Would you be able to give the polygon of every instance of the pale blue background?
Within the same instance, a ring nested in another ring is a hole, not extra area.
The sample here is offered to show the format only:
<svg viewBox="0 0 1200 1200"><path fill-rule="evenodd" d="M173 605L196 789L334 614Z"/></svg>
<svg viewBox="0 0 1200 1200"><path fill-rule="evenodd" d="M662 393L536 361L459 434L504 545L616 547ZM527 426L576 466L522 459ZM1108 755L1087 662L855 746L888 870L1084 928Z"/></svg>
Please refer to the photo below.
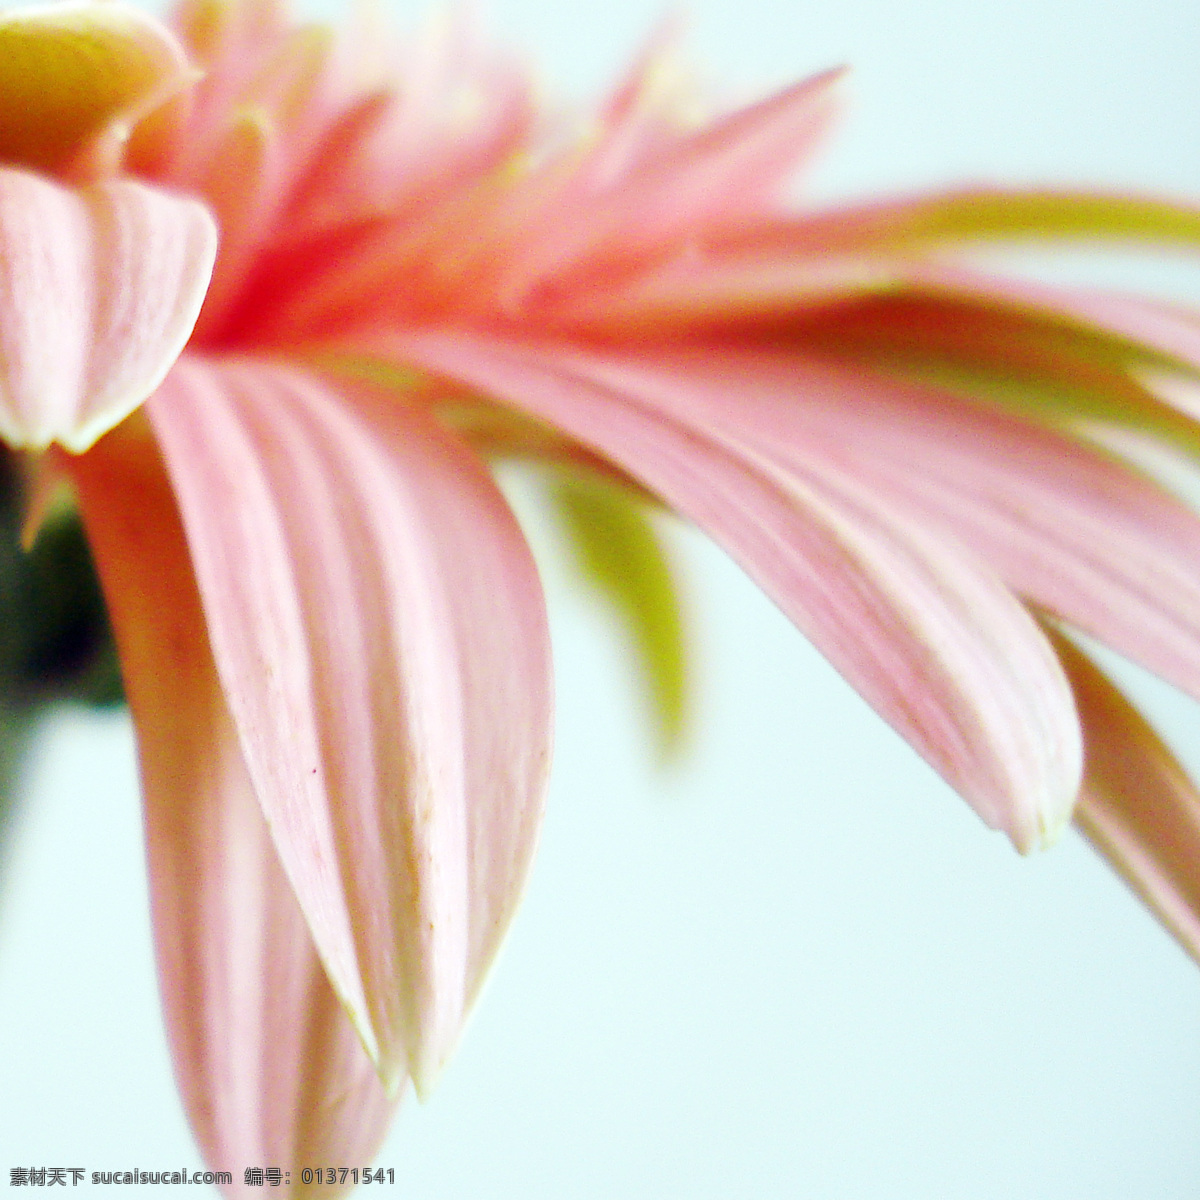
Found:
<svg viewBox="0 0 1200 1200"><path fill-rule="evenodd" d="M1023 861L978 821L848 690L753 588L697 535L680 539L701 654L697 739L680 770L654 771L620 637L549 569L559 681L558 754L544 840L527 901L477 1016L432 1102L406 1106L378 1162L395 1170L402 1200L909 1198L934 1200L1190 1200L1200 1192L1200 974L1074 834L1048 853ZM838 62L852 62L850 114L813 179L821 198L967 179L1087 182L1200 195L1200 7L1192 0L1024 0L1002 4L694 0L690 46L701 77L739 97ZM200 1166L170 1082L152 974L132 743L123 719L61 718L36 755L0 919L0 1187L12 1165L79 1165L91 1170ZM493 27L537 60L549 94L586 96L617 71L660 12L658 3L624 0L584 8L538 0L493 0ZM1200 768L1195 707L1143 681L1161 723ZM1200 300L1195 274L1170 274L1170 287Z"/></svg>

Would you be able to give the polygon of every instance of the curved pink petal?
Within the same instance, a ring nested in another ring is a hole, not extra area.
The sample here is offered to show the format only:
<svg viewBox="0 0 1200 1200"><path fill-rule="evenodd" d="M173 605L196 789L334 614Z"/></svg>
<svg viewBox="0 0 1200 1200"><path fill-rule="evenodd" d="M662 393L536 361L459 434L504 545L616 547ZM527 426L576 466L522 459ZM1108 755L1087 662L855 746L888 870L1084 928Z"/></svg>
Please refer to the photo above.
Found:
<svg viewBox="0 0 1200 1200"><path fill-rule="evenodd" d="M683 114L695 106L694 80L689 77L686 64L682 62L681 43L685 32L683 16L678 10L667 14L652 28L625 73L607 93L597 112L598 126L587 148L584 170L597 182L619 178L680 140Z"/></svg>
<svg viewBox="0 0 1200 1200"><path fill-rule="evenodd" d="M858 296L894 291L903 278L899 264L881 256L828 253L808 256L764 255L722 260L695 246L690 252L670 257L643 270L619 274L613 279L598 278L590 287L549 291L539 298L539 313L545 321L571 326L597 327L608 333L635 335L650 331L667 333L698 328L715 328L783 312L792 317Z"/></svg>
<svg viewBox="0 0 1200 1200"><path fill-rule="evenodd" d="M432 12L412 36L396 40L379 22L360 19L340 42L340 59L360 91L365 76L376 91L371 99L388 101L376 108L376 121L355 121L326 148L321 167L308 178L297 205L299 221L356 218L366 210L393 216L416 211L421 205L442 200L508 163L527 143L536 119L532 82L524 68L482 36L477 12L464 5Z"/></svg>
<svg viewBox="0 0 1200 1200"><path fill-rule="evenodd" d="M989 824L1004 829L1022 849L1052 837L1068 816L1078 785L1081 750L1069 689L1053 654L1027 612L993 576L969 557L882 509L867 491L817 461L787 472L696 413L668 412L587 377L573 354L553 346L504 343L465 334L415 333L390 340L377 348L482 391L552 423L607 458L722 543L859 691L961 792Z"/></svg>
<svg viewBox="0 0 1200 1200"><path fill-rule="evenodd" d="M529 134L533 111L524 78L493 63L481 67L479 79L456 65L465 78L450 86L449 95L423 107L424 95L411 77L403 91L384 90L366 95L350 106L330 127L289 205L288 224L274 232L272 247L275 253L326 231L371 218L395 219L470 186L517 154ZM457 128L464 105L483 107L484 118L467 129Z"/></svg>
<svg viewBox="0 0 1200 1200"><path fill-rule="evenodd" d="M1086 753L1084 781L1075 818L1081 829L1194 959L1200 962L1200 792L1168 747L1104 674L1070 640L1047 628L1070 679L1085 732Z"/></svg>
<svg viewBox="0 0 1200 1200"><path fill-rule="evenodd" d="M211 1168L235 1171L234 1192L241 1192L243 1164L269 1165L291 1170L287 1194L301 1194L300 1167L328 1163L366 1164L377 1150L394 1108L321 967L305 922L270 840L216 675L187 547L168 481L152 438L143 431L116 433L71 465L116 630L141 760L153 917L161 987L178 1083L200 1147Z"/></svg>
<svg viewBox="0 0 1200 1200"><path fill-rule="evenodd" d="M749 107L738 110L686 136L675 136L652 152L625 164L606 139L573 172L569 183L538 215L536 237L524 237L508 251L508 260L496 286L502 297L525 297L541 284L572 294L587 283L588 269L605 274L629 259L641 266L645 256L673 248L680 239L699 239L713 227L732 220L742 222L771 202L827 127L835 109L833 89L843 72L834 70L815 76ZM660 64L650 60L644 68L651 77Z"/></svg>
<svg viewBox="0 0 1200 1200"><path fill-rule="evenodd" d="M651 148L622 146L623 132L638 144L637 120L618 103L588 152L551 150L530 139L518 156L516 139L529 128L523 109L512 98L511 138L488 137L468 164L478 173L472 178L438 176L414 195L399 191L394 211L302 254L303 288L288 287L295 264L281 251L268 257L266 283L275 282L278 305L266 314L248 297L245 315L256 333L281 344L290 338L323 340L341 330L385 323L396 325L463 310L510 314L523 320L532 312L553 311L561 292L571 297L646 266L664 256L687 255L693 242L709 229L765 207L829 121L837 72L829 71L684 136L673 113L661 121L675 128ZM650 91L656 63L646 62L641 86ZM492 105L507 98L496 88L484 98ZM428 168L446 158L441 151L425 160Z"/></svg>
<svg viewBox="0 0 1200 1200"><path fill-rule="evenodd" d="M197 334L208 343L261 338L260 322L278 325L278 295L331 291L362 256L370 263L380 256L371 234L377 220L391 221L407 232L424 213L500 166L523 142L533 115L527 80L470 36L466 21L431 23L429 34L405 48L364 11L355 25L337 35L321 26L288 27L273 4L252 4L213 14L202 5L189 5L183 17L188 40L207 72L195 90L189 117L168 137L169 149L149 157L150 171L163 182L205 195L221 221L222 253ZM362 283L352 287L361 309Z"/></svg>
<svg viewBox="0 0 1200 1200"><path fill-rule="evenodd" d="M549 753L550 691L548 643L541 593L532 561L510 513L479 460L402 395L381 399L359 384L326 382L265 364L183 361L152 400L148 408L180 503L220 676L263 811L326 968L390 1087L410 1073L419 1087L428 1086L450 1050L519 897L539 826Z"/></svg>
<svg viewBox="0 0 1200 1200"><path fill-rule="evenodd" d="M652 356L575 355L575 369L605 386L662 407L681 420L690 414L787 468L805 469L814 459L840 469L883 500L978 553L1015 591L1099 638L1200 698L1200 517L1141 473L1066 435L928 386L902 383L862 368L805 361L792 354L724 350L718 359L708 351L661 353Z"/></svg>
<svg viewBox="0 0 1200 1200"><path fill-rule="evenodd" d="M218 338L230 319L230 310L241 296L264 249L292 223L285 213L293 193L310 165L335 114L331 60L334 47L333 32L319 26L302 26L252 44L247 62L234 55L233 65L219 64L197 88L194 118L177 136L174 158L161 171L165 183L204 196L218 219L223 239L211 289L197 328L198 339Z"/></svg>
<svg viewBox="0 0 1200 1200"><path fill-rule="evenodd" d="M1037 305L1079 323L1146 337L1149 345L1168 343L1177 333L1153 315L1153 305L1101 293L1009 281L947 264L944 254L974 245L1119 240L1200 248L1200 208L1150 197L988 188L919 196L822 212L761 214L699 236L684 255L670 257L641 271L600 279L585 295L564 291L550 311L559 320L600 324L622 330L655 327L677 330L735 320L779 321L819 308L841 298L932 284L978 300Z"/></svg>
<svg viewBox="0 0 1200 1200"><path fill-rule="evenodd" d="M80 453L142 403L164 377L190 336L206 291L216 251L216 228L203 205L138 183L120 180L71 191L25 171L0 168L0 436L14 448L42 449L54 441Z"/></svg>

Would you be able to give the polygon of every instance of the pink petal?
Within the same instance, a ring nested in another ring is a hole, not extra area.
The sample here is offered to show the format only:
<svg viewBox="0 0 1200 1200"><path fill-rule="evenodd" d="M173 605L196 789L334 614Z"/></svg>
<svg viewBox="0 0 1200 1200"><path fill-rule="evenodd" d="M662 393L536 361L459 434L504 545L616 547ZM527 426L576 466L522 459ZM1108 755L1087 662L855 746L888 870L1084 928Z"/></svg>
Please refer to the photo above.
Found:
<svg viewBox="0 0 1200 1200"><path fill-rule="evenodd" d="M727 325L732 321L758 319L764 314L785 313L791 318L858 296L893 291L903 278L899 265L880 256L844 254L796 255L762 254L723 259L695 247L648 269L617 275L615 279L598 278L590 287L555 290L540 297L543 319L573 326L601 327L605 332L631 335Z"/></svg>
<svg viewBox="0 0 1200 1200"><path fill-rule="evenodd" d="M1075 819L1090 841L1111 863L1194 959L1200 960L1200 793L1172 752L1098 668L1066 638L1048 629L1072 684L1086 739L1085 777Z"/></svg>
<svg viewBox="0 0 1200 1200"><path fill-rule="evenodd" d="M481 463L402 394L381 399L360 385L339 383L337 393L319 380L262 364L182 361L148 407L180 504L220 676L268 825L330 977L390 1087L409 1074L426 1088L447 1056L517 902L539 827L549 751L550 695L548 642L537 574L516 525Z"/></svg>
<svg viewBox="0 0 1200 1200"><path fill-rule="evenodd" d="M605 386L581 372L577 356L554 346L500 344L482 337L429 333L399 337L375 348L459 381L550 422L604 456L720 541L863 695L963 794L989 824L1005 829L1022 849L1053 836L1069 813L1079 780L1080 739L1067 686L1053 654L1028 614L984 568L901 518L886 515L867 490L813 461L787 473L698 413L666 412L618 387Z"/></svg>
<svg viewBox="0 0 1200 1200"><path fill-rule="evenodd" d="M274 5L257 3L215 15L191 4L183 17L188 39L207 71L194 93L190 117L170 138L173 151L148 155L154 177L205 197L221 219L222 253L197 335L209 343L260 337L259 323L281 324L277 296L326 294L353 264L361 239L374 231L373 220L387 218L409 231L417 212L473 185L504 163L525 139L532 116L528 81L473 38L466 22L438 23L405 54L368 14L338 36L318 25L288 29ZM348 233L351 242L330 247L326 239ZM379 257L369 236L365 260ZM361 308L362 284L351 288Z"/></svg>
<svg viewBox="0 0 1200 1200"><path fill-rule="evenodd" d="M662 407L681 420L690 414L787 468L803 470L815 459L858 479L890 507L899 507L979 554L1019 593L1099 638L1200 698L1200 516L1138 472L1074 439L928 386L900 383L861 368L807 362L793 354L723 350L720 356L704 351L619 360L610 355L575 356L575 368L603 385Z"/></svg>
<svg viewBox="0 0 1200 1200"><path fill-rule="evenodd" d="M688 126L686 117L696 106L695 80L690 77L681 45L686 25L679 10L669 12L652 28L625 74L608 93L597 114L598 128L586 151L584 172L595 184L626 177L632 170L679 142Z"/></svg>
<svg viewBox="0 0 1200 1200"><path fill-rule="evenodd" d="M197 332L199 338L211 337L227 321L229 309L239 296L261 248L282 223L282 212L318 147L332 116L332 32L311 25L288 30L258 29L252 13L246 13L225 34L234 41L230 62L218 61L195 90L189 119L172 137L172 151L153 173L169 186L204 197L216 216L221 230L221 253ZM249 55L238 44L244 35L252 38Z"/></svg>
<svg viewBox="0 0 1200 1200"><path fill-rule="evenodd" d="M355 101L332 125L290 205L288 225L275 231L275 245L290 246L321 231L371 217L394 217L399 213L409 213L468 187L507 161L525 142L532 118L531 103L523 78L491 63L480 65L481 77L450 80L446 96L427 97L410 76L402 93L381 90ZM475 106L483 108L478 122L463 129L461 114Z"/></svg>
<svg viewBox="0 0 1200 1200"><path fill-rule="evenodd" d="M991 188L942 193L803 214L766 214L709 232L688 247L690 252L626 277L604 278L587 295L565 292L553 312L562 319L644 329L646 322L673 329L711 320L788 318L834 299L840 283L844 293L884 292L939 279L945 289L956 287L964 295L1026 303L1040 290L1045 307L1072 314L1076 320L1114 329L1135 329L1139 319L1131 313L1119 314L1120 300L1005 281L937 264L931 256L969 246L1081 241L1181 245L1187 249L1200 245L1200 208L1149 197ZM1145 314L1141 326L1148 328L1153 320Z"/></svg>
<svg viewBox="0 0 1200 1200"><path fill-rule="evenodd" d="M543 157L538 165L526 168L519 157L471 159L472 168L489 164L492 170L474 181L437 176L444 184L401 196L397 210L346 241L325 245L319 255L303 257L304 289L279 287L282 302L267 315L247 303L247 318L274 340L326 338L343 330L384 322L399 324L465 310L526 316L533 309L553 311L560 290L573 296L611 275L641 271L648 259L684 253L707 230L767 204L828 122L837 71L816 77L685 137L677 133L651 154L626 154L619 143L630 115L617 108L616 128L604 131L592 153L547 152L535 144L527 147L526 158ZM512 142L490 137L483 144L490 154L511 148ZM283 257L270 268L283 284L292 265ZM514 119L513 139L526 125Z"/></svg>
<svg viewBox="0 0 1200 1200"><path fill-rule="evenodd" d="M377 1150L394 1108L327 980L298 905L273 849L216 675L184 535L157 449L147 433L121 431L72 464L120 646L128 696L137 728L143 783L154 927L162 992L178 1082L196 1137L210 1168L235 1171L234 1193L241 1191L243 1165L270 1165L292 1170L287 1194L301 1193L300 1167L321 1163L366 1164Z"/></svg>
<svg viewBox="0 0 1200 1200"><path fill-rule="evenodd" d="M845 72L836 68L796 83L765 99L708 122L696 132L672 138L622 171L610 162L605 173L583 171L582 177L592 188L611 192L614 218L618 211L638 220L628 226L618 240L653 240L688 229L694 231L733 220L739 225L758 209L778 204L779 194L820 140L837 110L835 88ZM642 85L652 92L658 63L651 60L644 68L650 77Z"/></svg>
<svg viewBox="0 0 1200 1200"><path fill-rule="evenodd" d="M327 147L324 177L305 181L310 190L300 211L315 203L342 220L361 215L365 203L387 214L406 213L454 194L507 164L526 145L535 117L532 82L523 68L482 36L478 13L463 5L431 13L414 35L399 41L363 20L341 40L341 59L361 94L366 62L377 67L372 85L391 102L379 110L379 124L360 128L363 135Z"/></svg>
<svg viewBox="0 0 1200 1200"><path fill-rule="evenodd" d="M495 67L465 97L483 108L488 118L467 130L448 131L426 113L415 113L412 92L371 94L351 106L329 127L287 201L286 211L256 232L254 272L237 304L221 315L221 328L236 329L239 339L268 337L281 344L312 338L312 327L347 306L355 318L408 302L430 299L416 287L397 292L394 279L426 271L439 256L421 239L431 210L441 213L447 198L474 194L502 169L524 140L530 120L529 99L517 81ZM466 82L453 95L464 100ZM206 330L217 327L206 312Z"/></svg>
<svg viewBox="0 0 1200 1200"><path fill-rule="evenodd" d="M538 214L536 235L509 250L506 267L495 287L511 306L542 284L573 293L589 269L607 273L624 258L640 262L644 256L702 236L712 227L734 219L742 220L771 201L828 126L834 110L833 88L843 72L830 71L806 80L752 106L734 112L686 137L678 137L623 171L609 144L601 142L594 161L584 160L560 194ZM652 73L658 64L651 61L645 69Z"/></svg>
<svg viewBox="0 0 1200 1200"><path fill-rule="evenodd" d="M202 303L214 261L217 237L212 219L201 205L134 182L118 181L70 191L28 172L0 168L0 435L14 448L43 449L54 440L79 453L136 409L159 384L188 340Z"/></svg>

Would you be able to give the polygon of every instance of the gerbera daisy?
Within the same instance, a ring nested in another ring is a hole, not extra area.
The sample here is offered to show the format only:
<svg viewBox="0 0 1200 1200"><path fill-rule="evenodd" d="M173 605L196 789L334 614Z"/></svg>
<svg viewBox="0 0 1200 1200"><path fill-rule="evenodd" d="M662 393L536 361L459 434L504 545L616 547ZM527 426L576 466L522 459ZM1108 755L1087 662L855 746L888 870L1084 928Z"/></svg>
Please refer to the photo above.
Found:
<svg viewBox="0 0 1200 1200"><path fill-rule="evenodd" d="M1059 235L1200 242L1200 212L1135 197L970 191L828 212L794 211L784 196L833 111L837 73L815 77L749 108L693 123L663 90L661 48L654 45L581 130L541 116L523 73L461 30L403 45L368 29L296 26L273 0L192 0L166 28L124 6L71 0L0 20L0 264L0 432L12 447L46 454L33 507L58 475L73 481L111 611L140 748L159 970L179 1083L199 1142L210 1163L366 1161L407 1081L427 1089L451 1050L517 902L537 834L549 755L549 655L540 587L521 533L488 472L489 458L550 462L592 497L613 577L634 551L654 562L636 506L662 503L717 539L876 709L992 824L1025 850L1052 839L1073 812L1195 954L1197 797L1167 751L1063 630L1077 628L1200 695L1200 520L1122 453L1132 438L1195 453L1200 334L1195 315L1138 299L1018 283L968 270L950 252L999 238ZM671 622L645 631L671 695Z"/></svg>

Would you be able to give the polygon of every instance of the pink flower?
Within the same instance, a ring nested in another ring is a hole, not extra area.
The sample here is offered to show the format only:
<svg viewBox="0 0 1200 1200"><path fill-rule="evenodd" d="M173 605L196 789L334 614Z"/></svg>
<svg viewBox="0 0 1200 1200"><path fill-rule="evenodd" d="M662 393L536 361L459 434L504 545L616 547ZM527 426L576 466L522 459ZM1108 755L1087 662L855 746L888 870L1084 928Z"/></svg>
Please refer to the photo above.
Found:
<svg viewBox="0 0 1200 1200"><path fill-rule="evenodd" d="M1078 628L1200 696L1200 520L1130 462L1144 443L1196 454L1200 320L1149 301L1005 281L968 270L949 252L1011 236L1128 237L1200 244L1200 212L1145 199L973 191L823 214L792 214L781 197L832 113L835 74L812 79L752 107L689 128L664 81L664 49L653 47L580 134L539 116L523 74L452 26L404 49L362 26L338 34L292 25L273 0L191 0L168 30L118 3L68 2L0 17L0 151L0 435L74 481L109 602L139 737L159 971L180 1088L209 1163L367 1162L407 1079L426 1089L448 1056L515 907L536 840L549 757L550 661L540 587L525 543L484 462L493 455L532 458L611 485L591 495L604 522L610 578L627 592L669 708L678 654L671 623L637 605L663 578L632 498L653 497L706 529L986 821L1027 849L1052 838L1073 812L1195 955L1200 951L1200 799L1161 743L1063 631ZM620 574L625 550L648 561L646 588Z"/></svg>

